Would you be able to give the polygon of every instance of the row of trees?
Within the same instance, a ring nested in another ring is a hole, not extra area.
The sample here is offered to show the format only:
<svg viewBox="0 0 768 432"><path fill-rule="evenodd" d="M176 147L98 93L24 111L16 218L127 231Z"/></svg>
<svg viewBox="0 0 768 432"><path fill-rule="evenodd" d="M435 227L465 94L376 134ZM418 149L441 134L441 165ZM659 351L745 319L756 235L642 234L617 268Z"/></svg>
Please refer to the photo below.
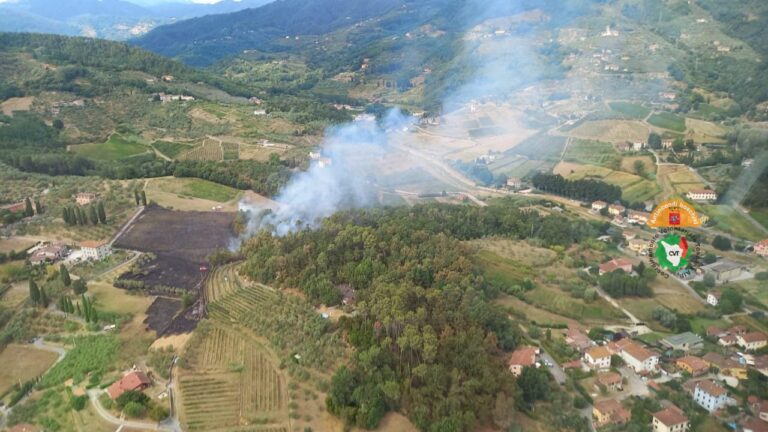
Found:
<svg viewBox="0 0 768 432"><path fill-rule="evenodd" d="M96 205L90 205L85 209L79 206L67 206L62 209L62 217L67 225L85 225L89 224L93 225L104 224L107 222L107 218L104 206L102 202L100 202Z"/></svg>
<svg viewBox="0 0 768 432"><path fill-rule="evenodd" d="M655 272L651 269L639 272L642 274L636 276L625 272L620 269L604 274L597 279L600 286L606 293L615 298L626 297L653 297L653 292L649 283Z"/></svg>
<svg viewBox="0 0 768 432"><path fill-rule="evenodd" d="M147 200L145 191L134 190L134 197L136 205L147 206Z"/></svg>
<svg viewBox="0 0 768 432"><path fill-rule="evenodd" d="M549 174L540 172L532 177L532 183L537 189L557 195L588 202L598 200L610 202L620 201L622 193L621 188L615 185L611 185L599 180L589 179L569 180L559 175Z"/></svg>

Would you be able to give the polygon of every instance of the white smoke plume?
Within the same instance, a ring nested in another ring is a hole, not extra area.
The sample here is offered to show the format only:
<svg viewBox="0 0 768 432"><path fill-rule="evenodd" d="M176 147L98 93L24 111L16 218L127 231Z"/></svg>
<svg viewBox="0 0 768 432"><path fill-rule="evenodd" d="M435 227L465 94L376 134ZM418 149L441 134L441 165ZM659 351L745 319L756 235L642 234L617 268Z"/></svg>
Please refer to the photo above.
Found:
<svg viewBox="0 0 768 432"><path fill-rule="evenodd" d="M278 235L284 235L292 231L308 227L315 227L323 219L343 209L368 207L378 204L377 190L372 181L371 173L375 173L377 160L387 151L389 133L394 129L402 130L410 125L412 118L405 116L398 110L391 110L379 124L373 120L357 121L329 129L319 150L320 157L312 161L308 171L296 174L275 199L278 203L277 208L267 209L244 202L239 206L250 214L245 235L249 236L262 229L267 229Z"/></svg>

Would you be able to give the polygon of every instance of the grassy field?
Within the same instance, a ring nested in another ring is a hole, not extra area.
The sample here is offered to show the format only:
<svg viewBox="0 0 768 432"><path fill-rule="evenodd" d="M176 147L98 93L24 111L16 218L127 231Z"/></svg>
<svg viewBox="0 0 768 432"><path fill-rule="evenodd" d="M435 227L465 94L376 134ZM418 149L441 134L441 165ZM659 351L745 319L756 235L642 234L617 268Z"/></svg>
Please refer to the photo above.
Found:
<svg viewBox="0 0 768 432"><path fill-rule="evenodd" d="M705 215L706 213L719 229L738 237L753 241L758 241L766 237L766 233L754 225L739 211L731 206L723 205L700 205L698 206Z"/></svg>
<svg viewBox="0 0 768 432"><path fill-rule="evenodd" d="M182 160L202 160L221 161L224 157L222 146L220 143L210 139L204 139L202 146L197 146L190 150L179 154L178 158Z"/></svg>
<svg viewBox="0 0 768 432"><path fill-rule="evenodd" d="M648 119L648 123L657 127L683 133L686 129L686 123L685 118L671 113L663 112L651 115Z"/></svg>
<svg viewBox="0 0 768 432"><path fill-rule="evenodd" d="M530 137L507 152L509 153L524 156L530 159L547 160L559 160L567 138L560 136L553 136L541 133Z"/></svg>
<svg viewBox="0 0 768 432"><path fill-rule="evenodd" d="M200 179L184 179L180 193L187 196L219 202L226 202L232 200L238 195L239 191L233 188L208 181Z"/></svg>
<svg viewBox="0 0 768 432"><path fill-rule="evenodd" d="M126 138L116 133L111 135L109 139L104 143L98 144L84 144L71 147L78 155L97 160L116 160L123 159L143 153L147 151L147 147L142 143Z"/></svg>
<svg viewBox="0 0 768 432"><path fill-rule="evenodd" d="M6 347L0 354L0 391L0 395L15 384L27 381L40 375L48 369L59 356L55 353L42 350L27 346L12 344Z"/></svg>
<svg viewBox="0 0 768 432"><path fill-rule="evenodd" d="M15 237L10 237L8 238L0 238L0 253L8 253L12 251L16 252L28 249L35 245L36 241L30 239Z"/></svg>
<svg viewBox="0 0 768 432"><path fill-rule="evenodd" d="M192 149L193 147L192 145L188 144L166 141L155 141L152 145L155 149L164 155L172 159L177 158L181 154Z"/></svg>
<svg viewBox="0 0 768 432"><path fill-rule="evenodd" d="M147 188L147 196L163 205L170 205L175 208L184 209L180 204L174 201L191 200L204 200L204 205L200 210L210 210L210 204L225 203L234 200L241 192L230 187L211 182L206 180L193 178L163 178L152 180ZM166 200L166 194L171 201Z"/></svg>
<svg viewBox="0 0 768 432"><path fill-rule="evenodd" d="M621 163L621 158L611 144L606 142L578 139L574 139L567 148L563 160L573 162L589 165L601 166L615 169L619 167Z"/></svg>
<svg viewBox="0 0 768 432"><path fill-rule="evenodd" d="M614 171L608 168L592 165L585 165L568 162L562 162L556 167L555 172L565 176L567 178L573 180L587 178L595 178L603 181L607 183L616 185L622 188L622 198L630 202L639 202L654 198L659 193L659 189L655 182L646 179L637 175L622 171Z"/></svg>
<svg viewBox="0 0 768 432"><path fill-rule="evenodd" d="M643 119L650 114L651 110L643 106L636 104L624 102L612 102L608 104L612 110L628 118L635 119Z"/></svg>
<svg viewBox="0 0 768 432"><path fill-rule="evenodd" d="M768 208L762 209L750 209L750 215L757 221L762 225L768 229Z"/></svg>
<svg viewBox="0 0 768 432"><path fill-rule="evenodd" d="M573 137L614 143L630 141L644 141L648 139L649 129L644 123L634 120L596 120L584 122L567 133Z"/></svg>

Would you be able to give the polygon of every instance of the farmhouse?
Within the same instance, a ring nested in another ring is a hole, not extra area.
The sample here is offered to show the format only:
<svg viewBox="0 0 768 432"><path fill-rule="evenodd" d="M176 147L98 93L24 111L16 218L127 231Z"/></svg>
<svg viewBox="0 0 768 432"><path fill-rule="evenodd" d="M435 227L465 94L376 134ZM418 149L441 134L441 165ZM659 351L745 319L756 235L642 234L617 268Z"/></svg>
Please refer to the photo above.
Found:
<svg viewBox="0 0 768 432"><path fill-rule="evenodd" d="M86 241L81 243L81 250L84 258L90 260L102 260L110 255L111 255L111 245L106 241Z"/></svg>
<svg viewBox="0 0 768 432"><path fill-rule="evenodd" d="M764 256L768 256L768 239L764 239L754 245L754 251L757 255Z"/></svg>
<svg viewBox="0 0 768 432"><path fill-rule="evenodd" d="M636 238L629 240L627 248L632 251L638 253L645 255L646 251L648 247L648 240L638 239Z"/></svg>
<svg viewBox="0 0 768 432"><path fill-rule="evenodd" d="M703 345L703 341L701 337L691 332L685 332L680 334L669 336L660 341L662 345L674 350L678 350L685 351L701 349Z"/></svg>
<svg viewBox="0 0 768 432"><path fill-rule="evenodd" d="M532 367L536 365L536 357L539 353L539 348L530 346L523 346L518 348L512 353L508 363L509 370L514 376L518 376L521 374L524 367Z"/></svg>
<svg viewBox="0 0 768 432"><path fill-rule="evenodd" d="M683 432L687 431L690 425L688 419L678 407L673 405L663 410L655 413L653 413L653 432Z"/></svg>
<svg viewBox="0 0 768 432"><path fill-rule="evenodd" d="M568 345L582 352L592 346L593 342L589 338L582 330L575 326L571 325L566 331L565 336L565 340Z"/></svg>
<svg viewBox="0 0 768 432"><path fill-rule="evenodd" d="M615 348L617 348L617 352L626 363L637 373L645 373L655 371L658 364L660 356L656 353L645 348L635 342L628 339L625 339L615 344Z"/></svg>
<svg viewBox="0 0 768 432"><path fill-rule="evenodd" d="M686 197L691 200L696 201L713 201L717 200L717 194L715 191L708 189L694 189L687 192Z"/></svg>
<svg viewBox="0 0 768 432"><path fill-rule="evenodd" d="M620 402L614 399L605 400L596 402L593 407L593 416L595 419L595 427L598 428L610 424L619 425L627 423L630 420L631 416L630 412L623 407Z"/></svg>
<svg viewBox="0 0 768 432"><path fill-rule="evenodd" d="M80 192L75 195L75 199L77 204L82 206L90 204L96 201L99 197L94 193L84 192Z"/></svg>
<svg viewBox="0 0 768 432"><path fill-rule="evenodd" d="M627 218L628 222L632 224L647 224L647 223L651 216L651 214L646 212L630 210L628 213Z"/></svg>
<svg viewBox="0 0 768 432"><path fill-rule="evenodd" d="M609 391L613 391L622 390L622 376L615 372L601 372L597 374L596 384L603 387Z"/></svg>
<svg viewBox="0 0 768 432"><path fill-rule="evenodd" d="M611 354L608 349L602 346L596 346L587 350L584 354L584 363L590 368L595 370L606 369L610 368L611 364Z"/></svg>
<svg viewBox="0 0 768 432"><path fill-rule="evenodd" d="M119 380L115 382L107 388L107 393L109 394L110 398L114 400L124 393L130 391L142 391L151 385L151 382L147 376L142 371L134 371L129 373Z"/></svg>
<svg viewBox="0 0 768 432"><path fill-rule="evenodd" d="M712 291L707 294L707 303L713 306L718 306L721 297L721 293L720 292Z"/></svg>
<svg viewBox="0 0 768 432"><path fill-rule="evenodd" d="M736 335L729 334L725 334L721 336L720 336L718 340L718 344L722 346L731 346L736 345L737 341L737 339Z"/></svg>
<svg viewBox="0 0 768 432"><path fill-rule="evenodd" d="M601 264L599 266L599 275L602 275L606 273L610 273L616 270L620 269L627 273L631 273L633 264L630 260L623 258L617 258Z"/></svg>
<svg viewBox="0 0 768 432"><path fill-rule="evenodd" d="M741 335L737 335L737 344L741 347L746 350L751 351L757 350L768 345L768 341L765 334L758 332L751 332Z"/></svg>
<svg viewBox="0 0 768 432"><path fill-rule="evenodd" d="M618 204L612 204L608 206L608 211L610 215L614 215L614 216L623 214L626 210L627 209L623 206Z"/></svg>
<svg viewBox="0 0 768 432"><path fill-rule="evenodd" d="M518 177L509 177L506 182L507 186L508 187L516 190L522 188L524 184L522 179Z"/></svg>
<svg viewBox="0 0 768 432"><path fill-rule="evenodd" d="M644 148L646 147L646 143L641 141L637 141L632 143L632 149L635 151L640 151Z"/></svg>
<svg viewBox="0 0 768 432"><path fill-rule="evenodd" d="M709 364L701 358L694 356L686 356L676 360L676 366L680 369L685 371L693 376L698 376L707 373L709 369Z"/></svg>
<svg viewBox="0 0 768 432"><path fill-rule="evenodd" d="M711 413L716 411L724 407L728 400L728 395L726 390L710 380L703 380L695 384L693 398L696 403Z"/></svg>
<svg viewBox="0 0 768 432"><path fill-rule="evenodd" d="M663 139L662 142L662 148L667 150L673 147L674 140L672 139Z"/></svg>
<svg viewBox="0 0 768 432"><path fill-rule="evenodd" d="M598 200L599 201L596 201L592 202L591 206L592 210L597 211L599 211L598 212L607 207L608 204L606 202ZM768 253L768 240L766 240L766 245L767 255Z"/></svg>

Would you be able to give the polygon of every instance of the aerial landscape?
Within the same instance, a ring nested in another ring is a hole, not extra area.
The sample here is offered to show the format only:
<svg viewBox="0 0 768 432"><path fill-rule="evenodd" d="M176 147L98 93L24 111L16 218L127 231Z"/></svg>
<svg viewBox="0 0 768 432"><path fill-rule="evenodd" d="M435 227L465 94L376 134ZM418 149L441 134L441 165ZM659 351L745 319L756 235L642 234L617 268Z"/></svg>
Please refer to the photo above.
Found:
<svg viewBox="0 0 768 432"><path fill-rule="evenodd" d="M368 430L386 432L703 431L768 432L768 3L761 0L163 0L0 0L0 431L333 432Z"/></svg>

